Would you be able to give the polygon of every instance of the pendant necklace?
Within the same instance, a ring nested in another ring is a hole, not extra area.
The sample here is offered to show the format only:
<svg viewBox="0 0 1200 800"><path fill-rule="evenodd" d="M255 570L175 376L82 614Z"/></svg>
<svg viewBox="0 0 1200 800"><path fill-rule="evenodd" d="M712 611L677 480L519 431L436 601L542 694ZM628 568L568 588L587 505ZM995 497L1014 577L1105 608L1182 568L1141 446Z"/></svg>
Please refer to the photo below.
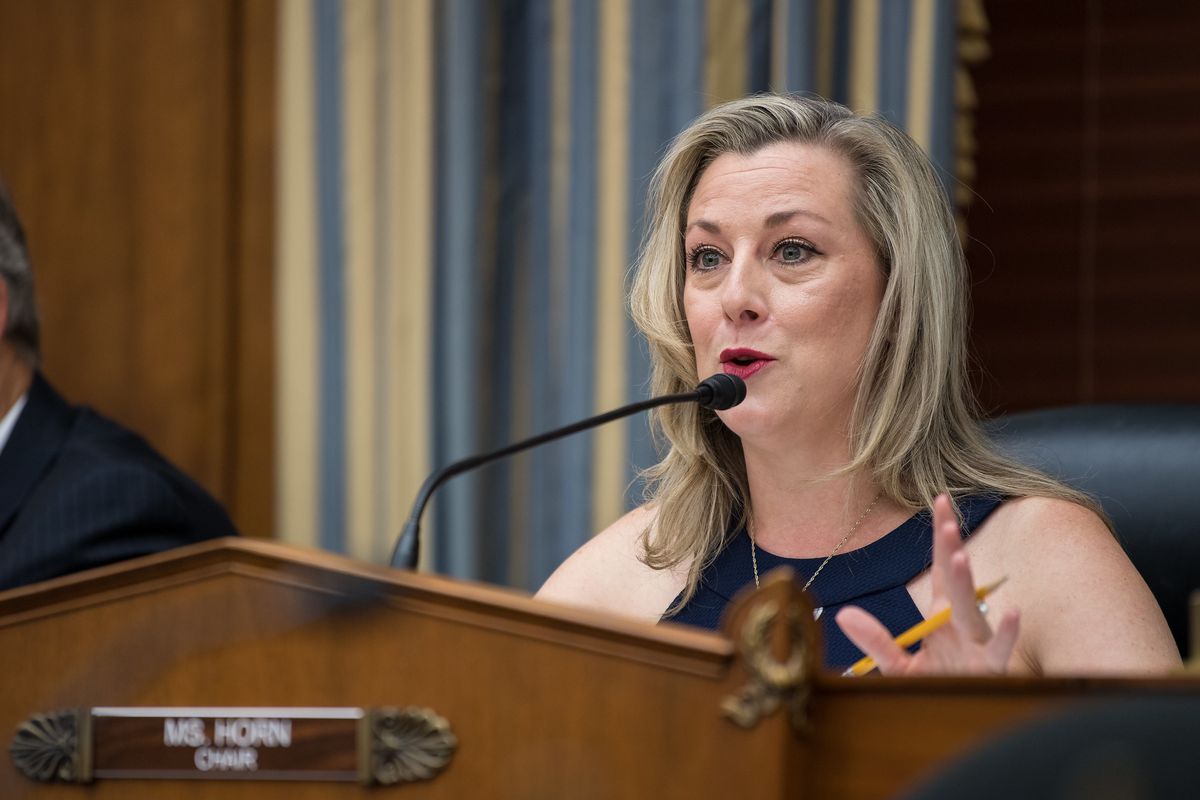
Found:
<svg viewBox="0 0 1200 800"><path fill-rule="evenodd" d="M803 591L807 591L817 577L834 556L844 547L856 532L864 520L873 510L882 495L881 490L872 500L866 509L854 523L843 537L807 580L803 587ZM757 547L752 525L748 525L747 530L751 543L752 564L754 580L756 588L760 588L760 582L756 556ZM819 607L814 610L814 619L819 619L823 611L823 607Z"/></svg>

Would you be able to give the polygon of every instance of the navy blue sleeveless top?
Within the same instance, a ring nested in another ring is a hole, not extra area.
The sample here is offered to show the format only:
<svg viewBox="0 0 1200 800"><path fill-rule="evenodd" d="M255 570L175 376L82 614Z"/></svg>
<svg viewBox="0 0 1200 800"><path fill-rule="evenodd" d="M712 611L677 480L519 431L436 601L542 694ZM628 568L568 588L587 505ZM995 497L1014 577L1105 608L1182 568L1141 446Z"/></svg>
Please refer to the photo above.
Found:
<svg viewBox="0 0 1200 800"><path fill-rule="evenodd" d="M924 619L905 588L909 582L932 564L932 514L927 510L917 513L882 538L862 548L833 556L808 591L814 606L823 608L819 620L822 626L827 667L840 670L862 658L862 652L846 638L834 621L837 611L845 605L857 605L877 617L895 636ZM739 530L711 565L703 572L695 595L679 612L663 620L716 630L724 609L739 590L754 583L750 539L745 530ZM995 496L979 495L956 500L963 518L963 538L967 538L1004 500ZM791 566L801 584L818 569L824 558L785 558L757 548L757 562L760 576L780 566Z"/></svg>

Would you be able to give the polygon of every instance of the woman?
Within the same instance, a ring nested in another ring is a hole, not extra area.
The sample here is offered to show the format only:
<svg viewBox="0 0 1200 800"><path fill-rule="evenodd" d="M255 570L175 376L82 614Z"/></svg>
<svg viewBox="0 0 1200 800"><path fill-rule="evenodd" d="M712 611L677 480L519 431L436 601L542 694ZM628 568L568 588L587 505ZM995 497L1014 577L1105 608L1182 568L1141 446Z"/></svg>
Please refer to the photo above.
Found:
<svg viewBox="0 0 1200 800"><path fill-rule="evenodd" d="M654 176L648 210L652 224L632 289L632 315L651 345L654 393L681 392L715 371L737 374L747 381L746 401L718 414L687 405L667 407L654 417L671 448L649 475L647 502L595 537L552 574L538 596L641 617L713 626L729 596L774 564L791 563L823 612L828 666L844 667L866 652L886 675L940 672L1084 673L1168 670L1180 661L1159 607L1087 497L996 454L975 422L966 379L966 269L950 209L927 159L906 135L876 117L860 117L834 102L760 95L716 107L678 136ZM953 619L912 654L894 646L893 635L949 605ZM1007 577L984 614L975 603L973 587Z"/></svg>

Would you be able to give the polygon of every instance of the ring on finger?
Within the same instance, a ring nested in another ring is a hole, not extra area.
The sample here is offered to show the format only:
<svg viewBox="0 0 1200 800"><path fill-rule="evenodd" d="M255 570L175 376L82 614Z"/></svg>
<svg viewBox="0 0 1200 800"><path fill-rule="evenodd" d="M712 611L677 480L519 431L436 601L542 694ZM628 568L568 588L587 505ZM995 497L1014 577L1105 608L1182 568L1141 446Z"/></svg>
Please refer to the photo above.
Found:
<svg viewBox="0 0 1200 800"><path fill-rule="evenodd" d="M976 602L976 606L980 616L974 619L977 624L972 624L973 632L972 638L979 644L984 644L990 640L993 636L994 632L986 619L989 608L986 602L981 600Z"/></svg>

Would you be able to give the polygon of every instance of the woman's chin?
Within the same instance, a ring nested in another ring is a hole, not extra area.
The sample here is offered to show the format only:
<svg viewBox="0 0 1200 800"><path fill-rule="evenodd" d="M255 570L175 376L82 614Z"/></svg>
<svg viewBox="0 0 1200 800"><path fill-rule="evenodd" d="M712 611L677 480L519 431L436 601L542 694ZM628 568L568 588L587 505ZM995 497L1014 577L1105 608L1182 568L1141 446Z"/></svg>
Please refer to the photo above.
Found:
<svg viewBox="0 0 1200 800"><path fill-rule="evenodd" d="M746 400L742 405L717 413L727 428L744 441L764 439L780 434L780 415L770 413L767 409Z"/></svg>

